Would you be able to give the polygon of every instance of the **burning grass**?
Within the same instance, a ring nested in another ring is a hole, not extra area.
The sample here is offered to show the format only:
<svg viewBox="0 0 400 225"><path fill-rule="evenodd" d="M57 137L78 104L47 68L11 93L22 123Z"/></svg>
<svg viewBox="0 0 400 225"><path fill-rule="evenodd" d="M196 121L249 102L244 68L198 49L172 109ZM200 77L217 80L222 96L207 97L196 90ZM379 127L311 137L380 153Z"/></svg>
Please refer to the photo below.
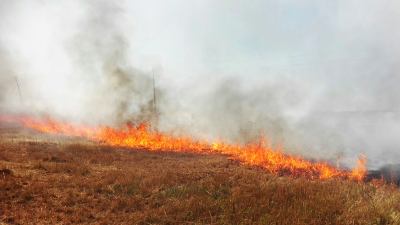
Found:
<svg viewBox="0 0 400 225"><path fill-rule="evenodd" d="M196 154L182 152L135 150L98 145L92 142L78 139L58 139L30 133L7 135L2 133L0 144L0 170L4 171L0 177L0 221L6 224L246 224L305 224L309 225L332 224L400 224L400 193L396 187L388 185L377 186L370 183L361 183L340 179L311 180L304 177L281 177L267 172L262 168L243 165L220 154Z"/></svg>
<svg viewBox="0 0 400 225"><path fill-rule="evenodd" d="M365 157L360 158L355 168L351 171L341 170L330 165L324 162L311 162L296 156L291 156L283 153L282 149L274 149L266 143L265 138L261 138L259 142L242 145L228 144L224 142L219 142L209 143L205 141L195 140L189 137L179 137L155 131L149 130L147 124L141 124L137 126L128 125L120 129L102 126L98 127L92 127L72 124L53 120L54 119L40 119L28 117L8 116L2 116L0 121L16 122L21 124L26 127L45 133L67 135L65 136L82 137L111 146L145 149L153 151L162 151L185 152L225 154L236 160L249 165L262 167L270 173L290 175L296 177L304 177L312 179L342 178L360 181L364 179L366 172L365 165L366 161Z"/></svg>

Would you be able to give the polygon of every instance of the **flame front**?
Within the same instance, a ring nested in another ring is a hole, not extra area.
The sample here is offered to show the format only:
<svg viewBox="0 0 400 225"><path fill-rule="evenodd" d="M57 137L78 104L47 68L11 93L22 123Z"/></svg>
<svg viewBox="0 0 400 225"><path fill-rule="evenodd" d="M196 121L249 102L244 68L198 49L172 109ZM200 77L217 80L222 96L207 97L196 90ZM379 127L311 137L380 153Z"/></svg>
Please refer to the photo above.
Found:
<svg viewBox="0 0 400 225"><path fill-rule="evenodd" d="M188 137L179 137L155 131L151 131L146 124L141 124L137 126L128 125L120 129L103 126L96 127L82 126L75 125L50 119L38 119L27 117L0 116L0 121L13 122L19 122L24 126L44 133L59 134L71 136L83 137L106 145L159 151L187 152L206 153L219 153L228 155L233 159L249 165L261 167L272 173L280 175L288 175L298 177L305 177L313 179L341 178L355 180L359 181L364 179L366 172L365 164L367 159L363 156L359 160L356 167L351 171L338 169L324 162L313 162L297 157L285 154L279 149L274 149L266 145L263 139L256 143L241 145L229 144L222 142L209 143L205 141L201 141Z"/></svg>

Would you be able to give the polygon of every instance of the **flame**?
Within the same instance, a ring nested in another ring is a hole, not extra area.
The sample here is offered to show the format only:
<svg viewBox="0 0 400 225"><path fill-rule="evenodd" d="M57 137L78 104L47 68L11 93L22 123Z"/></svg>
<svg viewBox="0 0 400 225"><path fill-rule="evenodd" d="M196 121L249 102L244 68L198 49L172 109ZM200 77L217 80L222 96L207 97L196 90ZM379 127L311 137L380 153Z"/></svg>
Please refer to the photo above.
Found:
<svg viewBox="0 0 400 225"><path fill-rule="evenodd" d="M296 177L306 177L312 179L342 178L359 181L363 180L366 174L366 156L361 156L358 161L357 166L351 171L338 169L324 162L312 162L296 156L291 156L283 153L281 149L274 149L265 143L265 138L261 138L258 142L244 145L234 144L229 144L222 141L211 143L182 136L178 137L164 133L150 130L147 124L141 124L137 126L128 125L120 129L104 126L92 127L72 124L54 120L50 118L44 119L38 119L29 117L15 116L0 116L0 121L7 122L17 122L27 127L43 133L58 134L69 136L74 136L86 138L106 145L131 148L132 149L146 149L152 151L194 152L199 153L217 153L229 155L232 159L237 160L248 165L260 167L272 173L280 175L288 175Z"/></svg>
<svg viewBox="0 0 400 225"><path fill-rule="evenodd" d="M357 180L362 180L365 176L367 172L367 169L365 165L366 165L367 159L365 155L360 155L359 159L357 161L357 166L352 170L351 175L351 176Z"/></svg>

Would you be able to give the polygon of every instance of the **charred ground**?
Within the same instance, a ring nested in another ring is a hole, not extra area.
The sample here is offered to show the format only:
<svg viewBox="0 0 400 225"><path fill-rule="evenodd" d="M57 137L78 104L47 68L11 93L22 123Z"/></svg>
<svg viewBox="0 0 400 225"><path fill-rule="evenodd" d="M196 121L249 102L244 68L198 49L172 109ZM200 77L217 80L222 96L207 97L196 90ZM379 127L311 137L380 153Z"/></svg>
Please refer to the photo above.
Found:
<svg viewBox="0 0 400 225"><path fill-rule="evenodd" d="M269 174L260 169L244 166L221 155L201 155L186 153L156 152L134 149L124 149L101 146L84 140L43 135L19 128L2 126L0 133L0 224L194 224L363 224L400 224L400 191L394 186L336 180L312 181L301 178L280 177Z"/></svg>

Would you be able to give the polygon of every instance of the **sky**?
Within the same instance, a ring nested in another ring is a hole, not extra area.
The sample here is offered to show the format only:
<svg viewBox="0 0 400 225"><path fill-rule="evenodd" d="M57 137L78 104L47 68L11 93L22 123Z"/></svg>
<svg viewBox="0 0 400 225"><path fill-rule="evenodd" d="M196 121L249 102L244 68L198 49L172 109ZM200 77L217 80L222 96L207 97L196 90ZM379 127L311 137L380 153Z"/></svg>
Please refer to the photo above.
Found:
<svg viewBox="0 0 400 225"><path fill-rule="evenodd" d="M163 131L210 139L218 138L242 142L253 141L263 132L274 143L287 145L287 151L315 158L330 159L342 157L345 165L352 164L359 154L366 154L372 167L388 163L399 163L400 145L400 96L398 66L400 47L400 2L392 0L333 0L328 2L307 0L283 0L279 1L257 0L250 1L238 0L177 0L119 1L115 3L103 0L96 1L2 0L0 6L0 101L2 111L48 114L61 118L87 123L112 124L127 120L145 120L152 100L152 75L155 77L160 118L157 125ZM22 96L20 100L15 84L15 77L20 82Z"/></svg>

